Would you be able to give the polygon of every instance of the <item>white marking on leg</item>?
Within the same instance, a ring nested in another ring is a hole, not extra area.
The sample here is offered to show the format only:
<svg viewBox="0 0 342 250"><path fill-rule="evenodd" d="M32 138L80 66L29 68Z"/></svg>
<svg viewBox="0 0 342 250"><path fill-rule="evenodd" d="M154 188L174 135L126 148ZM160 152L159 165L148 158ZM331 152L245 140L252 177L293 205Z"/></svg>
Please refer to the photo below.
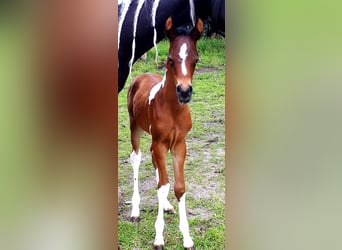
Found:
<svg viewBox="0 0 342 250"><path fill-rule="evenodd" d="M181 66L182 72L184 76L187 75L187 71L185 63L187 55L188 55L187 50L187 44L185 43L183 43L181 47L179 52L179 56L182 60Z"/></svg>
<svg viewBox="0 0 342 250"><path fill-rule="evenodd" d="M155 60L156 63L158 63L158 49L156 44L157 42L157 34L155 26L156 14L159 4L160 0L155 0L153 4L152 11L152 25L154 29L154 33L153 42L156 53Z"/></svg>
<svg viewBox="0 0 342 250"><path fill-rule="evenodd" d="M168 194L167 195L164 201L163 206L164 211L173 211L171 212L175 213L175 211L173 207L170 202L169 202L167 198ZM159 180L159 173L158 169L154 170L156 171L156 182L158 186Z"/></svg>
<svg viewBox="0 0 342 250"><path fill-rule="evenodd" d="M175 210L171 204L168 200L167 197L164 202L163 208L164 206L164 211L168 211L172 213L176 213Z"/></svg>
<svg viewBox="0 0 342 250"><path fill-rule="evenodd" d="M159 175L158 168L156 168L155 172L156 170L156 182L158 186L159 180Z"/></svg>
<svg viewBox="0 0 342 250"><path fill-rule="evenodd" d="M151 101L152 101L159 90L164 87L164 86L166 79L166 72L165 72L164 76L162 80L162 81L155 85L154 85L150 91L148 104L150 105Z"/></svg>
<svg viewBox="0 0 342 250"><path fill-rule="evenodd" d="M179 224L179 228L183 235L183 246L186 248L192 247L194 244L189 233L189 226L187 218L186 210L185 199L186 194L184 193L180 199L179 204L178 202L179 208L179 220L180 220Z"/></svg>
<svg viewBox="0 0 342 250"><path fill-rule="evenodd" d="M157 218L155 224L156 235L155 238L154 245L164 245L163 233L165 222L164 223L163 212L164 212L163 207L164 202L169 192L170 184L168 183L165 185L161 186L158 190L158 213Z"/></svg>
<svg viewBox="0 0 342 250"><path fill-rule="evenodd" d="M190 8L190 14L193 26L195 26L195 11L194 4L193 0L189 0Z"/></svg>
<svg viewBox="0 0 342 250"><path fill-rule="evenodd" d="M132 199L132 208L131 217L139 217L140 215L140 207L139 209L140 203L140 197L138 184L139 168L141 160L141 152L140 149L137 155L134 150L130 156L130 163L131 163L133 167L133 171L134 185Z"/></svg>

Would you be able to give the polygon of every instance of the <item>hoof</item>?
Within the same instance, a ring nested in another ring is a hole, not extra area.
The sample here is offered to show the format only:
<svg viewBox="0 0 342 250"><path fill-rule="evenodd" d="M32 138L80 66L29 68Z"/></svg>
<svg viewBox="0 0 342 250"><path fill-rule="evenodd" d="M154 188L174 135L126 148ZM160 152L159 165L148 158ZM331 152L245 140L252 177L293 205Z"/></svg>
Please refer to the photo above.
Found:
<svg viewBox="0 0 342 250"><path fill-rule="evenodd" d="M135 223L138 223L140 221L140 217L131 217L130 221L131 219L131 222Z"/></svg>
<svg viewBox="0 0 342 250"><path fill-rule="evenodd" d="M173 208L171 209L164 210L165 213L170 214L176 214L175 208L174 210Z"/></svg>
<svg viewBox="0 0 342 250"><path fill-rule="evenodd" d="M186 247L183 249L188 250L195 250L195 247L193 246L191 247L187 247L186 249Z"/></svg>
<svg viewBox="0 0 342 250"><path fill-rule="evenodd" d="M159 246L154 245L153 249L156 250L164 250L164 247L161 245L157 245Z"/></svg>

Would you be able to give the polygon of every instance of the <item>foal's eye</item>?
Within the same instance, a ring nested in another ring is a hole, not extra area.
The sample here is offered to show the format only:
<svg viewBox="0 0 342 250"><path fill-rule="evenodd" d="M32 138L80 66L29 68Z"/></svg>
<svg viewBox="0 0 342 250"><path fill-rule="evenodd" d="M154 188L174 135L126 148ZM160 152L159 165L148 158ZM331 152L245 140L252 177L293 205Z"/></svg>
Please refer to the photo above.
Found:
<svg viewBox="0 0 342 250"><path fill-rule="evenodd" d="M198 58L193 61L193 66L196 66L197 62L198 64L199 59Z"/></svg>

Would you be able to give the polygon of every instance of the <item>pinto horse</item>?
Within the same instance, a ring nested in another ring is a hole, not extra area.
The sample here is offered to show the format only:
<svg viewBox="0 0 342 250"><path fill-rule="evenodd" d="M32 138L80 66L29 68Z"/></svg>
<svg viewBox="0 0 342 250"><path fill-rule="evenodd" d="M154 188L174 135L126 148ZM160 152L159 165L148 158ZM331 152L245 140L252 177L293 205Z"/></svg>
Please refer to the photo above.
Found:
<svg viewBox="0 0 342 250"><path fill-rule="evenodd" d="M154 244L155 249L163 249L164 241L163 235L164 225L164 221L163 214L164 210L174 212L174 209L167 199L170 186L167 174L166 165L166 154L170 151L173 157L174 177L175 177L174 188L175 195L178 201L180 222L179 227L183 235L183 244L185 249L194 249L194 244L189 232L189 227L186 214L185 197L184 164L186 153L186 145L185 138L192 125L189 106L186 104L191 100L192 92L192 79L195 67L198 60L198 55L196 46L197 40L201 37L203 30L203 22L199 18L195 26L186 34L184 29L179 34L173 25L172 18L168 18L165 25L165 33L170 42L170 46L168 58L166 64L166 71L163 78L159 75L147 73L140 75L133 80L128 92L128 108L130 120L132 151L130 158L134 173L134 189L132 199L132 208L131 217L133 221L138 220L140 213L139 208L140 202L140 198L138 186L138 173L141 160L140 141L140 137L144 131L152 135L152 142L150 150L152 156L152 160L156 173L158 192L158 215L155 224L156 234Z"/></svg>
<svg viewBox="0 0 342 250"><path fill-rule="evenodd" d="M158 53L156 44L165 37L164 30L165 23L168 17L172 16L174 25L179 26L187 24L191 24L191 26L195 26L195 20L196 16L204 20L208 20L212 31L220 33L224 35L225 27L225 0L170 0L119 0L118 5L119 20L118 25L118 57L119 61L118 68L118 93L122 90L129 74L135 61L139 59L142 55L154 46L156 50L156 62Z"/></svg>

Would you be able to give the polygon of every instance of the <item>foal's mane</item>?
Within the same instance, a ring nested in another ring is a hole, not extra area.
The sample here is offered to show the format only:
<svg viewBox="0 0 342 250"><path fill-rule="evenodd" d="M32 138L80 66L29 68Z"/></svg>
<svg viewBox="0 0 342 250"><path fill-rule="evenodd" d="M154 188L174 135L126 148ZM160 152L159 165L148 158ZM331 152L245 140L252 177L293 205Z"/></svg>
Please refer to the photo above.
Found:
<svg viewBox="0 0 342 250"><path fill-rule="evenodd" d="M180 26L175 29L176 31L176 35L178 36L180 35L185 36L189 36L191 31L194 27L190 24L187 24Z"/></svg>

